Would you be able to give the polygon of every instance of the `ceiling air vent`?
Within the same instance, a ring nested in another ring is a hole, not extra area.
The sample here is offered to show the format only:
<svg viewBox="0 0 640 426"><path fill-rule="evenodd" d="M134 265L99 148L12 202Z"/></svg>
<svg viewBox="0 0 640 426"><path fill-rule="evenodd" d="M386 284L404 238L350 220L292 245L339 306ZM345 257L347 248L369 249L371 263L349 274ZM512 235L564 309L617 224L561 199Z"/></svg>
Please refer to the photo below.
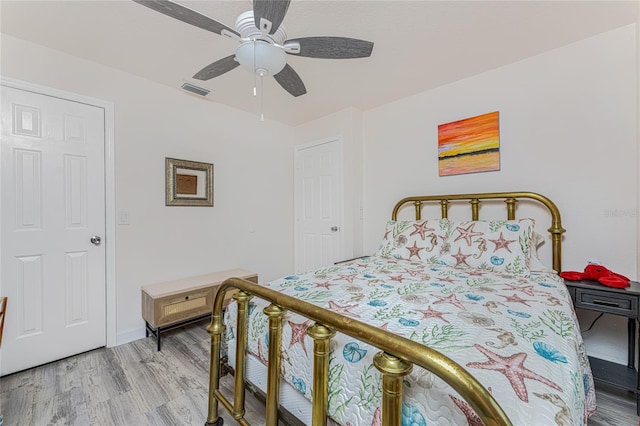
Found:
<svg viewBox="0 0 640 426"><path fill-rule="evenodd" d="M205 97L206 96L212 91L209 89L197 86L187 82L183 82L181 86L182 89L188 92L201 96Z"/></svg>

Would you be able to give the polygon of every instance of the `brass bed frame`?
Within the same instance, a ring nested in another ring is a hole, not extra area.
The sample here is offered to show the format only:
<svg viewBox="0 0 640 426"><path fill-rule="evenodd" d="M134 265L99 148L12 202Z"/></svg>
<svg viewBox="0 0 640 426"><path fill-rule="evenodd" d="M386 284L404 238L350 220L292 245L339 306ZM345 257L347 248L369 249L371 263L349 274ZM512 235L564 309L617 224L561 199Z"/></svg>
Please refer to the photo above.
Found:
<svg viewBox="0 0 640 426"><path fill-rule="evenodd" d="M266 425L274 426L278 424L280 373L280 358L283 317L286 311L291 311L315 321L306 333L314 339L312 426L326 425L327 417L330 340L337 332L345 334L376 347L381 350L374 358L374 364L382 376L382 423L386 426L399 426L401 422L403 377L409 374L415 364L433 373L445 381L467 401L486 425L512 425L500 406L486 389L469 373L461 366L437 351L413 341L281 293L239 278L230 278L220 285L216 294L211 323L207 329L211 337L211 346L208 415L205 426L222 426L223 420L218 413L218 403L222 404L240 425L250 425L245 419L245 375L249 300L254 296L272 303L264 310L269 322L269 343L267 373ZM561 268L561 243L563 230L558 208L550 199L537 193L527 192L486 193L407 197L399 201L393 209L392 219L396 220L400 209L409 204L414 204L416 220L420 220L423 204L428 203L440 203L442 218L447 218L449 206L454 202L469 201L471 208L471 220L478 220L481 200L505 200L508 220L515 219L516 202L520 199L529 199L544 204L551 216L551 225L548 230L552 236L553 269L559 272ZM238 290L233 297L238 303L237 324L237 339L233 402L229 401L219 390L220 370L220 352L225 325L223 321L223 297L228 290Z"/></svg>

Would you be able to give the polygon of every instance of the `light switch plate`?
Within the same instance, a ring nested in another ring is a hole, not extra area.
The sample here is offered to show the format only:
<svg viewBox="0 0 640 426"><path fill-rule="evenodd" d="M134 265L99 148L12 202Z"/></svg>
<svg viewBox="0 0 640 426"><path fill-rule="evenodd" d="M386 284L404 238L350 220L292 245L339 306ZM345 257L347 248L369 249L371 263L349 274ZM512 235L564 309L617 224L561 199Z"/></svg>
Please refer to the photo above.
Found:
<svg viewBox="0 0 640 426"><path fill-rule="evenodd" d="M120 211L119 214L119 218L118 223L121 225L129 225L129 215L128 211Z"/></svg>

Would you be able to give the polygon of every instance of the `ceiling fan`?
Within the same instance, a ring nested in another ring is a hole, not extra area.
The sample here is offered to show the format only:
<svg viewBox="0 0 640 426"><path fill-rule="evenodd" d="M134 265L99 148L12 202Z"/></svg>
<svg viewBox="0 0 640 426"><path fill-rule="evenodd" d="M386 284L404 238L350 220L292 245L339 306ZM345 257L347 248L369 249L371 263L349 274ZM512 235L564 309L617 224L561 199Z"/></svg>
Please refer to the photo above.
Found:
<svg viewBox="0 0 640 426"><path fill-rule="evenodd" d="M163 14L211 32L229 37L238 41L240 45L234 54L218 60L206 66L192 77L201 80L209 80L234 69L240 65L260 77L271 76L288 92L295 97L305 94L306 89L300 77L286 61L286 54L325 59L345 59L370 57L373 47L372 42L351 38L331 36L317 36L287 39L285 30L282 24L291 0L253 0L253 10L242 13L236 20L235 30L207 16L174 2L167 0L132 0Z"/></svg>

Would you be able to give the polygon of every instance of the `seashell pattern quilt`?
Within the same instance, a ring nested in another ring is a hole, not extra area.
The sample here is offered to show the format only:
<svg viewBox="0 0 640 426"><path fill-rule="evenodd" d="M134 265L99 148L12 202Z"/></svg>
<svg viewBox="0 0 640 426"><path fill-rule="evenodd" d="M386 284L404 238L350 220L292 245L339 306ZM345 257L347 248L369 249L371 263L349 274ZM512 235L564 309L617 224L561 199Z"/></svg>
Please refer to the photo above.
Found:
<svg viewBox="0 0 640 426"><path fill-rule="evenodd" d="M263 285L297 298L408 338L442 352L465 368L490 391L515 425L584 425L595 410L595 392L590 368L570 296L561 278L550 272L531 272L529 277L479 269L457 269L451 266L374 256L276 280ZM373 365L373 357L379 350L340 333L331 340L329 395L329 415L340 425L380 425L380 374ZM481 425L480 419L460 396L434 374L416 366L404 380L403 399L403 425ZM282 355L282 377L310 400L312 391L313 340L305 334L312 321L288 311L283 320ZM267 319L262 311L267 303L254 297L250 303L249 352L266 364L269 345ZM236 304L232 302L226 314L227 339L235 337Z"/></svg>

